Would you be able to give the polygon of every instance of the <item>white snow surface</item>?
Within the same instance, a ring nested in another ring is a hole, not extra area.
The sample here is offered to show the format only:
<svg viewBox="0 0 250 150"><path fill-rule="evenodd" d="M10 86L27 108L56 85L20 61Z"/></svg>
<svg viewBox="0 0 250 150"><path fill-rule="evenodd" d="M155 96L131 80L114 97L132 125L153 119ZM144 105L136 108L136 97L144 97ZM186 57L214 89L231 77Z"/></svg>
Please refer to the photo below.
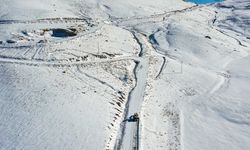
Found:
<svg viewBox="0 0 250 150"><path fill-rule="evenodd" d="M0 150L23 149L27 150L62 149L69 150L120 149L129 150L139 145L139 149L150 150L172 149L177 150L202 150L215 149L246 150L250 149L250 73L249 69L250 63L250 8L250 2L246 0L228 0L219 3L204 5L197 5L179 0L129 0L125 1L117 0L24 0L1 0L0 7ZM123 121L137 112L140 117L139 136L135 123ZM136 137L140 138L137 144Z"/></svg>

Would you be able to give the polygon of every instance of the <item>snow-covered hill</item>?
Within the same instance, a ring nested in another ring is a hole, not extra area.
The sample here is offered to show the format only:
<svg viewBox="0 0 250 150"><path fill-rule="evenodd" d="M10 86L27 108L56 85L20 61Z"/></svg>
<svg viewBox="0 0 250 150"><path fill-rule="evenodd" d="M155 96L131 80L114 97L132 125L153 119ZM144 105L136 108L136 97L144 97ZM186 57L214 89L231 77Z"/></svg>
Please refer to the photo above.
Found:
<svg viewBox="0 0 250 150"><path fill-rule="evenodd" d="M2 0L0 7L0 150L63 149L67 150L78 149L132 149L139 145L139 149L147 150L173 149L196 150L219 149L246 150L250 149L250 82L249 62L250 42L250 12L248 0L228 0L219 3L204 5L197 5L179 0L136 0L119 1L109 0L27 0L23 1L13 0ZM138 133L136 123L123 121L137 112L141 119Z"/></svg>

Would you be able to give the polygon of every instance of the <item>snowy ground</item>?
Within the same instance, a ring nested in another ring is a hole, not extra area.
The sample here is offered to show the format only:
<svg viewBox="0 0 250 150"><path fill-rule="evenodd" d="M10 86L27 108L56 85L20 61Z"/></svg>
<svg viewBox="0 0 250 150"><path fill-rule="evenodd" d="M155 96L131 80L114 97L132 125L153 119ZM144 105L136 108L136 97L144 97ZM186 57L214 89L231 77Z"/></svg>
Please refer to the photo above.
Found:
<svg viewBox="0 0 250 150"><path fill-rule="evenodd" d="M140 116L139 149L172 149L198 150L213 149L222 149L245 150L250 149L250 104L248 100L250 96L250 73L248 68L250 64L249 49L250 45L249 4L248 0L229 0L220 3L205 5L197 5L179 0L158 0L154 1L142 0L113 1L109 0L75 0L71 1L61 0L27 0L23 2L15 0L2 0L0 7L0 150L25 149L132 149L137 146L136 141L136 123L122 121L137 111Z"/></svg>

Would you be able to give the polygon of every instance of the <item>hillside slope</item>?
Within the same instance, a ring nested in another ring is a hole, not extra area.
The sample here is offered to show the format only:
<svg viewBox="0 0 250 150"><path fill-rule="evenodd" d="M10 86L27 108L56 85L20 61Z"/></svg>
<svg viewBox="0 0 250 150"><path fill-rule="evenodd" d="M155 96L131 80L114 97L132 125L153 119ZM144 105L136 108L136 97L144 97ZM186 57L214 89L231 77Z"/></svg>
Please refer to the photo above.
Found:
<svg viewBox="0 0 250 150"><path fill-rule="evenodd" d="M250 45L249 4L248 0L229 0L218 3L206 5L197 5L179 0L161 0L151 1L140 0L135 3L133 0L122 1L100 0L75 0L71 1L61 0L28 0L24 2L16 0L2 0L0 7L0 134L0 150L25 149L66 149L132 149L137 146L141 149L149 150L176 149L193 150L220 149L245 150L250 149L250 92L249 51ZM137 112L140 117L139 133L135 122L124 121ZM136 139L139 135L139 144Z"/></svg>

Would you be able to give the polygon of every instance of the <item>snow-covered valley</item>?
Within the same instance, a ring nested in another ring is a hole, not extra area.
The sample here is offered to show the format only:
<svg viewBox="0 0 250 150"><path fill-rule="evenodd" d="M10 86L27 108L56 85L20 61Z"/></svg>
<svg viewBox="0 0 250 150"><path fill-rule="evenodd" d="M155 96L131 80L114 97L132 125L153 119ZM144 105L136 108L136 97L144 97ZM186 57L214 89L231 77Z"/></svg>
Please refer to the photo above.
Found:
<svg viewBox="0 0 250 150"><path fill-rule="evenodd" d="M250 149L250 72L248 68L250 64L250 15L250 2L246 0L227 0L223 2L202 5L198 5L180 0L136 0L119 1L107 0L27 0L23 1L13 0L2 0L0 7L0 150L62 149L69 150L119 149L130 150L135 148L145 150L202 150L215 149L246 150ZM124 121L137 112L140 118L140 123L138 129L135 122Z"/></svg>

